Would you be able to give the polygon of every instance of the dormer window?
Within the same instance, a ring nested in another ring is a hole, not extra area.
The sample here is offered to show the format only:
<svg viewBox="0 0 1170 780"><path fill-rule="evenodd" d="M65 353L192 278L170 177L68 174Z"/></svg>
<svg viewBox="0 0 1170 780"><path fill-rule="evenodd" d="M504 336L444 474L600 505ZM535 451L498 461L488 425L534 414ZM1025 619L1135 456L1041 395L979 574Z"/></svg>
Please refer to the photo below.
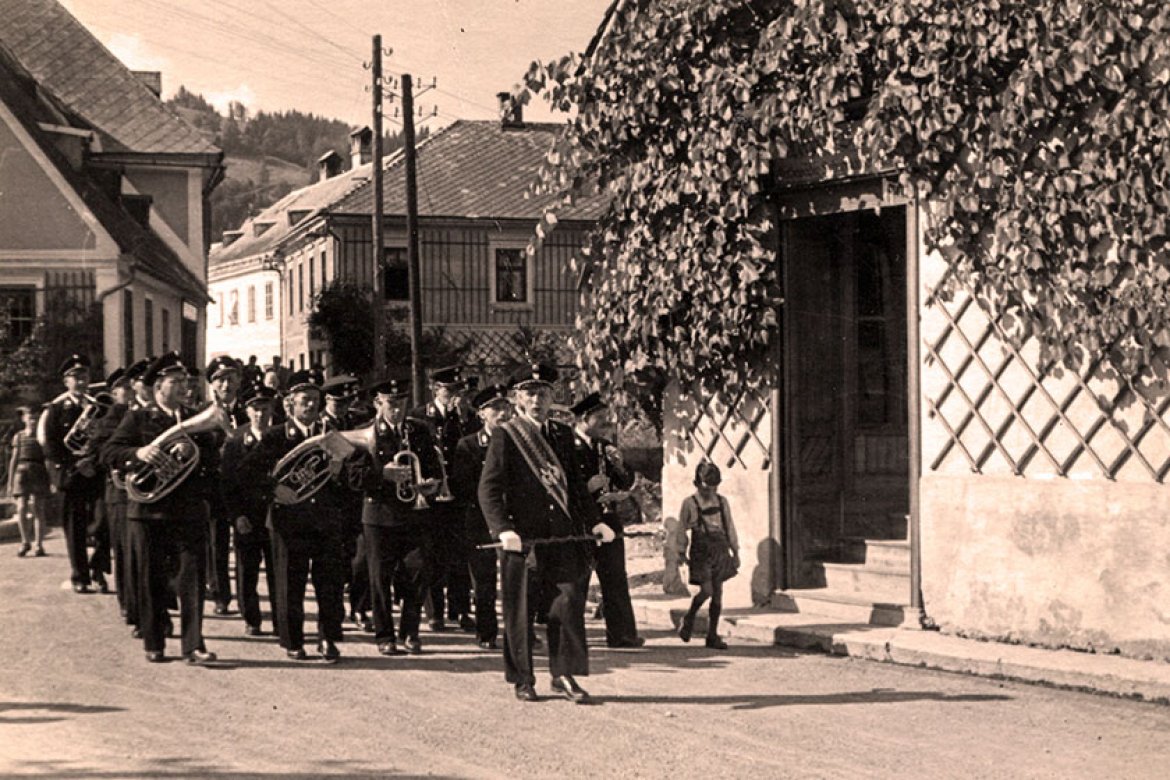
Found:
<svg viewBox="0 0 1170 780"><path fill-rule="evenodd" d="M276 224L272 221L258 221L253 223L253 233L254 237L258 237Z"/></svg>
<svg viewBox="0 0 1170 780"><path fill-rule="evenodd" d="M287 214L289 226L294 226L305 219L310 214L310 210L289 210Z"/></svg>

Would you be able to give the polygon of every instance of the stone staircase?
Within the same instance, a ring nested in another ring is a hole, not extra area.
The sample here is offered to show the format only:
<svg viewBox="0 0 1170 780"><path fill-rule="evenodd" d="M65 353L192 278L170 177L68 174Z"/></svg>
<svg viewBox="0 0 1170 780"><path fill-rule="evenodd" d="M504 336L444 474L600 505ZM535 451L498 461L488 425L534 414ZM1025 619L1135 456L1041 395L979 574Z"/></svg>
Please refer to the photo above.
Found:
<svg viewBox="0 0 1170 780"><path fill-rule="evenodd" d="M820 616L839 622L885 626L900 626L910 617L910 549L906 514L892 513L880 521L869 524L871 529L881 533L881 537L861 536L843 538L833 559L816 564L823 575L824 586L777 591L772 598L772 606L783 611Z"/></svg>

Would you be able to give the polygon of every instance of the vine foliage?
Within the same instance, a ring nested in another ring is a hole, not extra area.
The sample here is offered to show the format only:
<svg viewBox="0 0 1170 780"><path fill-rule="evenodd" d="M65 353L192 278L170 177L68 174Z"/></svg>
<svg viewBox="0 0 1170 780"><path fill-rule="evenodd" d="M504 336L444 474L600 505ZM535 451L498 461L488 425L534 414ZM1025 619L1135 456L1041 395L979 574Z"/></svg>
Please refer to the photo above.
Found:
<svg viewBox="0 0 1170 780"><path fill-rule="evenodd" d="M783 182L782 159L826 161L852 154L869 171L889 171L907 195L924 203L926 248L942 253L952 266L949 285L971 287L1017 339L1037 338L1044 358L1058 358L1071 368L1104 353L1115 368L1133 374L1163 362L1170 347L1167 224L1170 209L1170 4L1125 0L631 0L616 4L617 12L588 59L574 55L531 66L512 98L522 103L537 95L572 116L544 163L536 189L566 204L599 188L609 203L582 257L592 273L577 323L578 353L586 376L621 393L657 373L711 388L754 386L769 381L768 344L776 338L778 287L775 230L769 195ZM557 223L555 208L536 231L540 238Z"/></svg>

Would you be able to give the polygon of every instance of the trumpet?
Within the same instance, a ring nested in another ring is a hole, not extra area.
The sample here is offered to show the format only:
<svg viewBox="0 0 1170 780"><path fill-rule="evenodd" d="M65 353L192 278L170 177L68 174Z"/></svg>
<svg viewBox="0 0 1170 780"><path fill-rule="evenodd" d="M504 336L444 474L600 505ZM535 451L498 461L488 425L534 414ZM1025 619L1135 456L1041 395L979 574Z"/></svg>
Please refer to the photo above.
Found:
<svg viewBox="0 0 1170 780"><path fill-rule="evenodd" d="M448 476L445 465L444 456L441 448L437 445L434 447L440 468L441 476L440 488L434 499L437 502L451 502L456 499L449 489Z"/></svg>
<svg viewBox="0 0 1170 780"><path fill-rule="evenodd" d="M227 412L223 407L214 403L202 412L169 428L149 443L162 451L164 462L159 465L146 464L125 478L127 497L139 503L154 503L168 495L187 479L200 462L200 450L189 435L207 432L218 428L228 432Z"/></svg>
<svg viewBox="0 0 1170 780"><path fill-rule="evenodd" d="M81 414L73 424L63 438L63 444L74 456L81 457L87 454L93 442L98 423L106 416L115 403L112 394L105 392L100 392L95 396L83 394L84 406Z"/></svg>
<svg viewBox="0 0 1170 780"><path fill-rule="evenodd" d="M396 454L391 462L384 467L383 475L388 479L396 483L396 498L405 503L413 503L413 510L426 510L429 506L423 495L423 488L434 484L424 478L419 457L407 446Z"/></svg>

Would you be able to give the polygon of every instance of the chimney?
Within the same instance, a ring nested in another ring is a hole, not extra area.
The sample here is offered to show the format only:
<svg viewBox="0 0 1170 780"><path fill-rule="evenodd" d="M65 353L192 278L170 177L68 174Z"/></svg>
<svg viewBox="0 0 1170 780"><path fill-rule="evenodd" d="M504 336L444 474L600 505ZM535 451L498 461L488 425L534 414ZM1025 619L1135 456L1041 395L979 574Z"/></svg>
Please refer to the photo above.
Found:
<svg viewBox="0 0 1170 780"><path fill-rule="evenodd" d="M522 106L517 102L513 101L511 93L507 92L498 92L497 97L499 102L501 122L501 128L506 129L523 127Z"/></svg>
<svg viewBox="0 0 1170 780"><path fill-rule="evenodd" d="M331 178L341 172L342 164L342 158L335 150L330 150L320 157L317 162L319 175L318 180L321 181Z"/></svg>
<svg viewBox="0 0 1170 780"><path fill-rule="evenodd" d="M230 230L223 232L222 246L226 248L243 236L243 230Z"/></svg>
<svg viewBox="0 0 1170 780"><path fill-rule="evenodd" d="M373 131L368 127L362 127L350 132L351 170L356 169L358 166L372 162L372 141Z"/></svg>
<svg viewBox="0 0 1170 780"><path fill-rule="evenodd" d="M129 215L142 227L149 227L149 216L153 198L149 195L135 194L127 194L125 193L121 195L122 205Z"/></svg>
<svg viewBox="0 0 1170 780"><path fill-rule="evenodd" d="M161 98L162 84L161 71L133 71L134 75L147 86L156 97Z"/></svg>

